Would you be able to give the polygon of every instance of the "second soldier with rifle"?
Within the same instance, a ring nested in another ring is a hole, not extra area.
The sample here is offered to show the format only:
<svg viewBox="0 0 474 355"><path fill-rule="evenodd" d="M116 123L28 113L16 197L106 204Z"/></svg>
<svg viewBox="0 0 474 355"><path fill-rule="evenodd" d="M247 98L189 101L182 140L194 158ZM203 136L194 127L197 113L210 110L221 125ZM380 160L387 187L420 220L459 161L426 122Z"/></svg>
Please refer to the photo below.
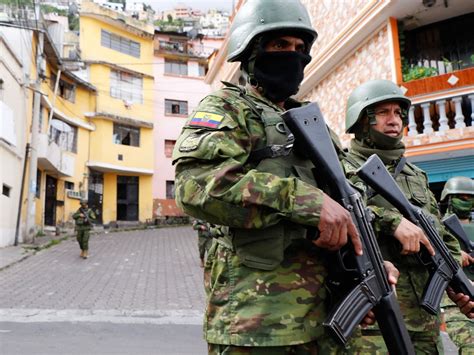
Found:
<svg viewBox="0 0 474 355"><path fill-rule="evenodd" d="M402 141L404 127L407 123L407 117L410 101L393 82L386 80L371 80L357 87L351 94L347 102L346 119L346 132L355 134L355 138L351 141L350 152L343 161L346 172L354 186L359 187L366 195L368 204L375 216L379 236L378 240L385 258L393 262L400 272L397 288L398 299L408 328L417 353L437 354L443 352L440 334L440 317L429 314L420 307L429 276L428 272L413 255L419 252L423 247L428 254L435 255L433 247L423 230L405 218L383 197L372 189L367 187L357 174L358 170L373 153L382 161L411 204L420 208L433 219L439 234L453 256L460 260L460 253L458 241L443 228L439 220L440 215L435 198L429 189L426 174L416 166L407 162L404 156L405 147ZM367 351L384 353L386 350L378 329L370 328L363 331L364 336L361 340ZM470 317L474 316L469 298L461 294L455 295L451 296L459 301L458 306Z"/></svg>

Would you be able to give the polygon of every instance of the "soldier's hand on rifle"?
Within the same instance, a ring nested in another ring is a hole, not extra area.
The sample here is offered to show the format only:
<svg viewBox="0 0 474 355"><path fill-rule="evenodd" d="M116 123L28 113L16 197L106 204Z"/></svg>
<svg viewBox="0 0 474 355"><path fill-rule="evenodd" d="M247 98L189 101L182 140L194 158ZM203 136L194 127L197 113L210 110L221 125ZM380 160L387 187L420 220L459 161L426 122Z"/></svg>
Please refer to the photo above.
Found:
<svg viewBox="0 0 474 355"><path fill-rule="evenodd" d="M474 263L474 257L467 253L463 251L461 251L462 262L462 266L465 267L467 267Z"/></svg>
<svg viewBox="0 0 474 355"><path fill-rule="evenodd" d="M80 215L81 218L84 218L85 216L82 212Z"/></svg>
<svg viewBox="0 0 474 355"><path fill-rule="evenodd" d="M420 251L420 243L423 244L431 255L435 254L434 250L428 239L421 228L411 222L403 217L401 221L394 233L394 237L399 241L402 247L401 255L405 255L417 253Z"/></svg>
<svg viewBox="0 0 474 355"><path fill-rule="evenodd" d="M357 229L352 220L350 213L338 203L328 196L329 195L324 194L323 199L323 203L321 208L320 221L317 227L320 232L319 238L314 243L319 247L328 249L334 251L339 249L347 243L348 235L352 242L357 255L362 255L362 246Z"/></svg>
<svg viewBox="0 0 474 355"><path fill-rule="evenodd" d="M455 291L450 287L447 288L447 293L450 299L458 306L460 310L466 317L470 319L474 319L474 301L470 301L470 297L469 296L462 293L455 293Z"/></svg>
<svg viewBox="0 0 474 355"><path fill-rule="evenodd" d="M389 261L384 260L384 267L387 274L388 279L389 283L393 286L396 286L400 273L398 269L394 266L394 264Z"/></svg>

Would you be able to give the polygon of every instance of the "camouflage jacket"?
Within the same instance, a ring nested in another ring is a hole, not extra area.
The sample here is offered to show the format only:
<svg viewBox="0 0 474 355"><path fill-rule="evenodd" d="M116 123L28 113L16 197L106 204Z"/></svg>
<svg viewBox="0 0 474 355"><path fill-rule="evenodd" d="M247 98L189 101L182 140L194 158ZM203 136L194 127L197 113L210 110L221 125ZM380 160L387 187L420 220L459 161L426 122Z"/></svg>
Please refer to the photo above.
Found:
<svg viewBox="0 0 474 355"><path fill-rule="evenodd" d="M397 286L397 296L409 331L438 331L439 325L437 318L428 314L419 305L425 285L428 279L428 273L425 268L420 265L414 256L403 256L399 253L401 249L398 241L394 238L393 234L401 220L402 216L394 207L379 195L373 195L373 191L368 192L368 188L355 172L368 159L359 152L350 151L347 157L342 160L348 178L354 186L358 188L367 198L367 191L369 196L366 204L374 213L376 220L374 224L381 250L385 260L391 260L401 273ZM440 213L434 195L430 192L426 172L407 162L396 178L398 184L411 203L421 208L433 217L437 228L454 257L460 260L460 253L459 244L455 238L447 232L440 222ZM396 165L390 164L386 167L392 174L395 170Z"/></svg>
<svg viewBox="0 0 474 355"><path fill-rule="evenodd" d="M80 207L72 216L75 221L75 229L78 230L88 230L92 229L92 222L96 219L96 215L92 209L88 208L84 210ZM81 214L87 216L87 219L86 217L82 217Z"/></svg>
<svg viewBox="0 0 474 355"><path fill-rule="evenodd" d="M257 94L230 87L216 92L204 98L189 118L175 146L172 159L176 165L176 202L186 213L216 224L230 227L230 237L219 237L209 251L205 269L205 284L208 302L205 317L205 338L209 343L248 346L279 346L304 343L322 336L321 324L325 317L324 301L326 294L323 285L326 271L319 251L305 238L299 238L302 226L318 226L323 192L316 187L308 160L293 154L260 160L251 159L253 152L267 148L270 131L280 135L282 146L289 137L280 117L281 109ZM293 231L296 238L280 239L281 234L290 235ZM255 250L259 250L259 255L249 255ZM302 105L292 101L288 104L295 106Z"/></svg>

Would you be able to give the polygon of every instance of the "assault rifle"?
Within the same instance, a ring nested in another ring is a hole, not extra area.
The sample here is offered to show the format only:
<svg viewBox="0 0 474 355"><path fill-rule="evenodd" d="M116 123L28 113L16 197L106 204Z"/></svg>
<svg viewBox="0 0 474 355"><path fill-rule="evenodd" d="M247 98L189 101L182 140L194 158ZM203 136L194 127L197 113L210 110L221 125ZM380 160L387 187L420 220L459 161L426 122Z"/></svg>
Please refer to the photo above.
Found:
<svg viewBox="0 0 474 355"><path fill-rule="evenodd" d="M282 116L286 124L295 137L295 144L301 144L312 162L318 170L331 185L332 195L337 195L338 202L349 212L361 238L363 249L363 255L356 255L352 247L346 247L337 252L341 268L347 271L347 274L355 274L355 280L347 279L342 287L347 288L349 282L350 291L331 309L327 318L323 324L341 343L346 344L355 327L359 324L372 308L390 354L414 354L414 349L402 317L395 293L388 280L385 270L381 253L372 227L370 214L363 204L361 195L354 189L350 185L346 179L322 114L317 104L313 103L308 105L286 111Z"/></svg>
<svg viewBox="0 0 474 355"><path fill-rule="evenodd" d="M86 224L91 225L92 225L92 224L89 218L88 212L87 208L85 211L81 206L80 211L84 216L86 223Z"/></svg>
<svg viewBox="0 0 474 355"><path fill-rule="evenodd" d="M441 299L448 285L452 287L455 292L459 292L470 296L471 301L474 300L474 287L458 263L453 257L434 226L432 220L419 208L411 204L407 199L399 187L378 156L374 154L367 161L357 172L358 176L402 213L403 216L421 228L429 240L435 251L435 255L430 255L424 246L416 255L418 259L428 270L430 274L429 280L424 290L422 300L420 305L428 312L432 314L437 314L439 310Z"/></svg>
<svg viewBox="0 0 474 355"><path fill-rule="evenodd" d="M469 239L460 222L458 218L455 214L453 214L441 220L450 233L456 237L464 251L474 257L474 242ZM467 270L470 275L474 277L474 264L472 264L464 268L464 270Z"/></svg>

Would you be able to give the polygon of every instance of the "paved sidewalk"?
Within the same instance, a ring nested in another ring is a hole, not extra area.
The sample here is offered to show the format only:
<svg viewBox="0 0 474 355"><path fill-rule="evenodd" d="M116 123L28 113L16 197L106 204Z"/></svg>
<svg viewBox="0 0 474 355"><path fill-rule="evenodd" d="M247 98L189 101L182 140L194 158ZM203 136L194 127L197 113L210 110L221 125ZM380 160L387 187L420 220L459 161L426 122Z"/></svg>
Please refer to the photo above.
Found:
<svg viewBox="0 0 474 355"><path fill-rule="evenodd" d="M90 259L84 260L78 256L80 251L75 238L69 238L50 248L38 251L32 258L33 251L18 247L11 247L0 249L0 258L3 269L0 273L0 309L87 310L123 312L146 311L192 310L201 313L204 308L204 296L202 270L199 266L196 235L191 227L175 227L91 235L90 243Z"/></svg>
<svg viewBox="0 0 474 355"><path fill-rule="evenodd" d="M49 245L68 238L67 235L60 236L48 235L36 237L34 243L28 244L20 244L17 246L11 246L0 248L0 271L18 262L23 260L28 257L35 254L39 250L46 248Z"/></svg>
<svg viewBox="0 0 474 355"><path fill-rule="evenodd" d="M80 250L74 237L70 237L49 248L37 251L31 248L48 245L55 237L38 237L35 246L24 246L0 248L0 320L19 323L38 322L101 322L131 324L168 324L201 325L204 306L203 272L199 265L196 233L189 227L168 227L145 230L103 233L92 235L90 241L90 259L84 260L79 257ZM446 355L457 354L456 349L444 333Z"/></svg>

